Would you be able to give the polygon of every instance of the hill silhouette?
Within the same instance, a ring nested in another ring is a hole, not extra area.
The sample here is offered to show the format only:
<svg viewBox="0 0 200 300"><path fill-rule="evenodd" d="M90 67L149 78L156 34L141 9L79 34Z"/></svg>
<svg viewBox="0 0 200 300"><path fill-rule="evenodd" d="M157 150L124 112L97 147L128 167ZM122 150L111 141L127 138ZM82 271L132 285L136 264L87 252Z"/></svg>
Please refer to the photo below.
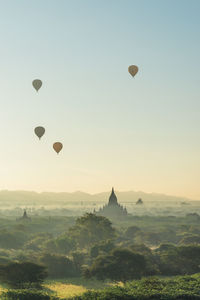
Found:
<svg viewBox="0 0 200 300"><path fill-rule="evenodd" d="M10 206L15 205L51 205L60 204L60 205L71 202L71 203L82 202L89 202L93 203L94 202L103 203L107 202L108 198L110 194L110 191L95 194L91 194L79 191L71 193L65 192L56 193L54 192L45 192L39 193L31 191L14 191L2 190L0 193L0 205ZM119 202L124 203L135 203L140 197L144 202L148 203L156 201L160 201L164 203L168 202L172 202L193 201L193 200L187 198L155 193L147 193L139 191L139 192L132 191L120 192L116 191Z"/></svg>

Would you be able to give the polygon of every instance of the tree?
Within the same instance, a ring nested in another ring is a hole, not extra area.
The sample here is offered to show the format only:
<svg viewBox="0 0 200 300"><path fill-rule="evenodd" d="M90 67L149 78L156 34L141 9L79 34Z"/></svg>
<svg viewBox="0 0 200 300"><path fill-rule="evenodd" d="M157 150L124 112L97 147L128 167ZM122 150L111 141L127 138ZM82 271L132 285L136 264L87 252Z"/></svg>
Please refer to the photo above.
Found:
<svg viewBox="0 0 200 300"><path fill-rule="evenodd" d="M45 252L56 253L57 253L57 248L56 243L54 239L50 239L48 240L43 243L43 247Z"/></svg>
<svg viewBox="0 0 200 300"><path fill-rule="evenodd" d="M21 248L24 244L27 238L26 234L20 231L13 231L1 230L0 233L0 242L1 248L8 249L17 249Z"/></svg>
<svg viewBox="0 0 200 300"><path fill-rule="evenodd" d="M0 280L1 282L6 284L13 288L25 288L33 286L35 286L39 287L44 280L47 276L46 268L43 266L34 263L28 262L23 262L21 263L12 263L5 265L1 265L0 268Z"/></svg>
<svg viewBox="0 0 200 300"><path fill-rule="evenodd" d="M97 257L92 265L89 269L90 276L95 276L99 279L108 279L125 282L125 281L133 279L138 279L144 274L146 266L146 262L144 256L140 254L135 253L128 249L124 249L116 248L110 253L112 254ZM87 274L88 277L88 271Z"/></svg>
<svg viewBox="0 0 200 300"><path fill-rule="evenodd" d="M160 244L160 245L156 250L155 248L155 252L162 252L171 251L169 250L173 251L176 250L176 246L170 243L164 243Z"/></svg>
<svg viewBox="0 0 200 300"><path fill-rule="evenodd" d="M159 268L157 262L157 257L154 255L153 254L150 248L143 244L134 244L130 246L130 249L134 252L139 253L145 256L146 266L144 275L146 276L159 275L160 273Z"/></svg>
<svg viewBox="0 0 200 300"><path fill-rule="evenodd" d="M48 273L51 278L62 278L73 277L77 275L77 271L73 261L68 258L64 256L58 255L53 255L45 253L40 259L40 262L47 267Z"/></svg>
<svg viewBox="0 0 200 300"><path fill-rule="evenodd" d="M196 244L200 244L200 236L196 234L192 234L194 235L191 235L183 237L184 238L180 240L179 244L185 245Z"/></svg>
<svg viewBox="0 0 200 300"><path fill-rule="evenodd" d="M88 247L92 245L101 241L109 239L113 237L115 233L115 231L110 220L105 217L101 216L97 216L94 214L90 213L86 213L83 217L81 217L76 220L76 224L69 231L72 238L74 238L80 247Z"/></svg>
<svg viewBox="0 0 200 300"><path fill-rule="evenodd" d="M78 273L79 272L81 271L81 266L83 265L86 258L86 257L85 253L84 253L80 251L74 251L76 252L72 252L71 254L73 258L74 265Z"/></svg>
<svg viewBox="0 0 200 300"><path fill-rule="evenodd" d="M138 231L138 232L135 237L135 240L134 241L139 244L144 243L150 245L156 245L160 244L161 241L158 233L152 232L146 232Z"/></svg>
<svg viewBox="0 0 200 300"><path fill-rule="evenodd" d="M90 255L93 259L94 258L101 254L108 254L111 250L115 248L114 243L113 244L112 240L105 240L107 241L103 241L99 243L98 243L91 247L90 251Z"/></svg>
<svg viewBox="0 0 200 300"><path fill-rule="evenodd" d="M160 261L159 264L161 274L166 275L182 275L198 273L200 270L200 247L196 245L191 245L189 246L171 247L165 250L158 252Z"/></svg>
<svg viewBox="0 0 200 300"><path fill-rule="evenodd" d="M45 237L43 237L39 235L39 236L36 237L27 242L25 246L26 249L36 251L40 251L41 248L43 243L44 243L45 239Z"/></svg>
<svg viewBox="0 0 200 300"><path fill-rule="evenodd" d="M135 226L132 226L128 227L125 233L125 236L130 239L133 239L139 231L141 231L139 227Z"/></svg>
<svg viewBox="0 0 200 300"><path fill-rule="evenodd" d="M65 235L63 235L59 237L55 240L55 244L58 252L62 254L66 254L75 249L76 243L74 240L69 237Z"/></svg>

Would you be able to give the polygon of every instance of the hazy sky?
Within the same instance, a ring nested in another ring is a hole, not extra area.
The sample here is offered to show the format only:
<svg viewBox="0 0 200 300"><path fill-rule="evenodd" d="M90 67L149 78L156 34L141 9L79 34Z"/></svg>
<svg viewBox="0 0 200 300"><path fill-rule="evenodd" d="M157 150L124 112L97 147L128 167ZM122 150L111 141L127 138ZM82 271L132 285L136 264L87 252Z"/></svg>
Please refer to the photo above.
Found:
<svg viewBox="0 0 200 300"><path fill-rule="evenodd" d="M0 167L0 189L21 189L41 191L71 191L80 190L93 193L108 190L113 186L118 190L141 190L147 192L159 192L189 197L200 200L200 22L200 0L188 0L137 0L31 0L0 0L0 34L1 38L0 53L0 126L1 130ZM35 126L45 126L46 136L39 142L34 133ZM37 95L31 84L34 78L40 78L43 82L43 86ZM139 72L133 80L126 69L132 64L139 65ZM58 156L53 150L51 145L57 141L63 142L64 148Z"/></svg>

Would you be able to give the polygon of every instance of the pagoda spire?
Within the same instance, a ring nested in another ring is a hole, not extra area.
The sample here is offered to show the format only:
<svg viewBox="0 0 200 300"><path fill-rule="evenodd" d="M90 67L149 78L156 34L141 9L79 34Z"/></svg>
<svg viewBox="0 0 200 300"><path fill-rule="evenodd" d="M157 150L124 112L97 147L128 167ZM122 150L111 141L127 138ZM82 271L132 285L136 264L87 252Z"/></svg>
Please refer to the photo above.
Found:
<svg viewBox="0 0 200 300"><path fill-rule="evenodd" d="M114 187L112 187L111 196L110 194L108 205L118 205L117 197L116 196L114 191Z"/></svg>

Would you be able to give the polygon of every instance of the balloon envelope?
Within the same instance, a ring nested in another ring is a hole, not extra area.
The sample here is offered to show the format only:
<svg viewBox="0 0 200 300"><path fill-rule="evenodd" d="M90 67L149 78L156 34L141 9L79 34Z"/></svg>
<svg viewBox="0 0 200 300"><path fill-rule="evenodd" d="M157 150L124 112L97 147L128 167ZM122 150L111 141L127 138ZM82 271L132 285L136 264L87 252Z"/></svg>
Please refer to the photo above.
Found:
<svg viewBox="0 0 200 300"><path fill-rule="evenodd" d="M134 77L137 73L138 71L138 67L134 65L132 65L128 67L128 70L130 74Z"/></svg>
<svg viewBox="0 0 200 300"><path fill-rule="evenodd" d="M58 142L57 142L53 144L53 149L58 153L61 151L63 147L62 143Z"/></svg>
<svg viewBox="0 0 200 300"><path fill-rule="evenodd" d="M42 84L42 81L40 79L36 79L34 80L33 80L32 84L36 91L37 91L41 88Z"/></svg>
<svg viewBox="0 0 200 300"><path fill-rule="evenodd" d="M40 126L38 127L36 127L34 131L35 131L35 133L38 137L39 139L43 136L45 132L45 128Z"/></svg>

